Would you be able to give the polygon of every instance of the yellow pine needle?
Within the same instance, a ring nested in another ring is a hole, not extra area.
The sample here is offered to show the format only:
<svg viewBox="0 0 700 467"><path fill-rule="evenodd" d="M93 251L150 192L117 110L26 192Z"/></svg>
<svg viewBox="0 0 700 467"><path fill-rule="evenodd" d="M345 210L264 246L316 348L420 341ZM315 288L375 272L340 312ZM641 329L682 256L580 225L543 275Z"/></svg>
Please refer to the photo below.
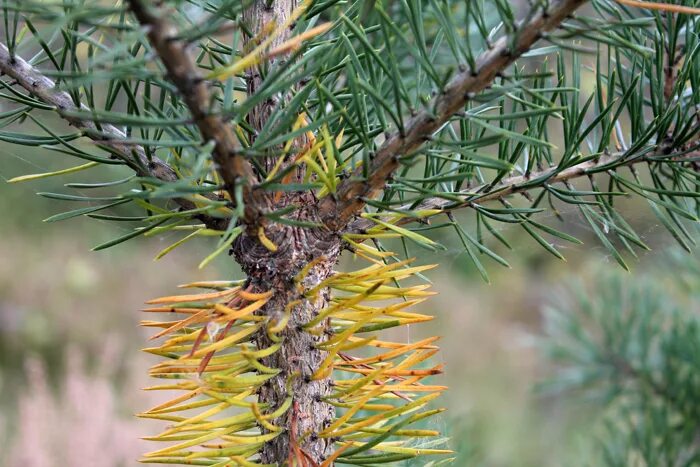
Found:
<svg viewBox="0 0 700 467"><path fill-rule="evenodd" d="M381 227L391 230L420 244L427 245L431 247L437 247L438 245L436 242L424 236L412 231L395 225L373 217L368 218L379 225L379 226L371 228L367 231L369 234L382 231Z"/></svg>
<svg viewBox="0 0 700 467"><path fill-rule="evenodd" d="M215 69L207 75L207 79L225 80L244 71L245 70L258 64L265 59L264 52L279 35L281 32L286 30L300 17L310 4L312 0L304 0L290 15L284 23L278 24L271 22L266 25L269 30L265 39L248 54L230 65Z"/></svg>
<svg viewBox="0 0 700 467"><path fill-rule="evenodd" d="M163 257L169 253L189 240L199 235L202 229L196 230L170 245L162 250L154 257L154 261L161 259Z"/></svg>
<svg viewBox="0 0 700 467"><path fill-rule="evenodd" d="M354 360L347 363L354 365L370 364L373 363L389 361L397 357L413 350L425 348L440 338L436 336L434 337L430 337L414 343L402 345L394 350L378 355L361 359Z"/></svg>
<svg viewBox="0 0 700 467"><path fill-rule="evenodd" d="M328 284L328 285L346 282L355 282L363 278L377 278L378 274L387 271L391 271L411 263L415 259L413 258L389 264L374 264L362 269L348 273L340 273L336 274L324 282L324 285Z"/></svg>
<svg viewBox="0 0 700 467"><path fill-rule="evenodd" d="M351 445L349 443L342 446L331 454L331 456L324 460L322 464L321 463L321 467L329 467L333 466L334 461L340 457Z"/></svg>
<svg viewBox="0 0 700 467"><path fill-rule="evenodd" d="M632 0L615 0L619 3L629 6L645 9L687 14L696 15L700 15L700 8L696 8L682 5L676 5L672 4Z"/></svg>
<svg viewBox="0 0 700 467"><path fill-rule="evenodd" d="M302 283L312 268L328 259L322 255L318 257L307 263L295 277L294 280L297 283Z"/></svg>
<svg viewBox="0 0 700 467"><path fill-rule="evenodd" d="M300 48L303 42L313 38L326 32L334 25L331 22L322 24L289 39L283 43L269 51L267 55L268 58L289 53Z"/></svg>
<svg viewBox="0 0 700 467"><path fill-rule="evenodd" d="M255 445L213 450L209 451L196 452L189 454L186 458L186 460L191 460L204 457L219 457L237 455L241 455L250 456L256 453L263 444L262 442Z"/></svg>
<svg viewBox="0 0 700 467"><path fill-rule="evenodd" d="M364 234L356 233L348 234L349 237L355 239L377 239L375 240L384 239L388 239L399 238L403 236L399 233L391 232L378 232L376 233L368 234Z"/></svg>
<svg viewBox="0 0 700 467"><path fill-rule="evenodd" d="M382 368L378 368L371 374L352 380L336 380L336 386L339 387L346 386L345 388L335 392L332 396L332 398L337 400L350 398L358 392L363 391L367 383L376 379L386 367Z"/></svg>
<svg viewBox="0 0 700 467"><path fill-rule="evenodd" d="M166 448L144 454L144 458L155 457L159 457L165 455L173 455L177 452L183 449L201 444L207 441L210 441L219 437L224 434L236 431L234 427L220 430L207 433L196 438L185 442L176 444Z"/></svg>
<svg viewBox="0 0 700 467"><path fill-rule="evenodd" d="M222 313L225 320L233 320L241 318L246 316L254 312L259 309L267 303L267 300L259 300L243 308L235 310L221 304L215 304L214 308L217 312Z"/></svg>
<svg viewBox="0 0 700 467"><path fill-rule="evenodd" d="M272 295L274 291L269 291L257 293L241 290L238 294L242 299L250 301L264 300L269 299Z"/></svg>
<svg viewBox="0 0 700 467"><path fill-rule="evenodd" d="M268 37L264 40L248 54L229 65L215 69L206 76L206 79L223 81L244 71L262 62L264 58L263 51L268 47L283 28L278 27L274 22L270 22L265 25L265 29L268 30Z"/></svg>
<svg viewBox="0 0 700 467"><path fill-rule="evenodd" d="M446 390L448 386L436 385L416 385L401 383L402 384L386 385L369 385L364 389L371 390L377 388L383 388L385 393L392 392L402 392L406 393L425 392L440 392Z"/></svg>
<svg viewBox="0 0 700 467"><path fill-rule="evenodd" d="M339 346L338 350L345 352L357 348L364 347L369 342L374 339L374 336L370 336L368 337L356 342L350 342L348 338ZM338 360L333 364L335 365Z"/></svg>
<svg viewBox="0 0 700 467"><path fill-rule="evenodd" d="M400 325L420 323L430 321L434 319L434 316L409 313L393 313L389 312L387 313L378 313L382 315L371 319L370 323L383 323L389 321L396 322ZM338 313L332 318L340 320L356 322L362 319L364 313L358 312L350 312L346 313Z"/></svg>
<svg viewBox="0 0 700 467"><path fill-rule="evenodd" d="M373 340L368 343L368 345L379 348L384 348L397 349L402 347L406 345L406 343L399 343L387 341ZM437 346L426 345L420 348L431 349L437 349ZM361 339L354 336L347 339L350 341L356 341Z"/></svg>
<svg viewBox="0 0 700 467"><path fill-rule="evenodd" d="M429 369L414 369L402 370L397 368L387 370L382 373L382 376L388 377L403 376L419 376L424 377L442 374L444 365L439 365ZM373 370L362 368L344 367L343 371L361 374L368 374Z"/></svg>
<svg viewBox="0 0 700 467"><path fill-rule="evenodd" d="M329 428L318 434L327 438L331 433L333 437L337 437L354 432L364 427L370 426L376 423L387 420L396 416L416 410L430 402L432 400L439 396L439 393L427 395L421 398L390 411L365 418L359 422L353 423L339 430L335 430L339 425L332 424ZM335 425L334 432L329 431L330 427ZM373 390L370 394L374 394Z"/></svg>
<svg viewBox="0 0 700 467"><path fill-rule="evenodd" d="M225 387L227 391L244 389L252 387L257 387L263 384L282 370L276 370L275 373L267 374L257 374L247 375L235 374L223 376L225 375L215 374L210 377L212 381L224 383Z"/></svg>
<svg viewBox="0 0 700 467"><path fill-rule="evenodd" d="M383 282L378 282L367 289L352 297L345 299L339 300L333 305L320 312L316 317L308 322L304 327L307 329L314 327L335 312L352 306L362 301L371 296L373 292L381 286Z"/></svg>
<svg viewBox="0 0 700 467"><path fill-rule="evenodd" d="M146 391L167 390L181 390L183 391L195 389L199 386L197 382L191 381L183 381L178 383L170 384L164 384L142 388Z"/></svg>
<svg viewBox="0 0 700 467"><path fill-rule="evenodd" d="M212 204L212 201L208 198L200 194L194 194L190 195L191 199L195 202L196 207L204 207ZM223 206L217 206L211 210L217 213L224 217L230 218L233 214L233 210L227 207Z"/></svg>
<svg viewBox="0 0 700 467"><path fill-rule="evenodd" d="M220 403L216 406L195 416L182 421L178 423L164 433L165 434L172 434L183 431L186 431L196 425L200 425L206 422L207 419L218 414L222 411L234 406L250 408L252 404L241 400L251 395L253 391L246 391L224 400L227 402ZM220 402L219 400L213 398L209 401L215 401L209 404Z"/></svg>
<svg viewBox="0 0 700 467"><path fill-rule="evenodd" d="M363 408L363 410L370 411L380 411L384 412L385 411L392 410L395 406L388 404L366 404ZM353 405L353 403L344 403L331 401L331 405L342 408L351 408Z"/></svg>
<svg viewBox="0 0 700 467"><path fill-rule="evenodd" d="M326 141L324 137L313 149L314 149L310 154L315 155L318 160L324 174L330 176L328 173L328 166L324 156L320 148L325 145Z"/></svg>
<svg viewBox="0 0 700 467"><path fill-rule="evenodd" d="M182 419L182 417L171 416L167 415L151 414L141 414L137 417L147 419L160 420L170 422L176 422Z"/></svg>
<svg viewBox="0 0 700 467"><path fill-rule="evenodd" d="M380 451L401 454L409 454L415 456L434 454L452 454L454 451L447 449L431 449L411 448L395 446L392 446L387 443L380 443L373 446L372 449ZM362 446L367 443L355 441L350 441L347 443L357 446Z"/></svg>
<svg viewBox="0 0 700 467"><path fill-rule="evenodd" d="M204 301L215 299L222 298L236 294L240 289L240 287L235 287L233 288L221 291L208 293L187 295L169 296L153 299L146 302L148 304L182 303Z"/></svg>
<svg viewBox="0 0 700 467"><path fill-rule="evenodd" d="M302 161L306 164L307 168L311 170L320 180L327 188L327 189L332 191L333 184L327 173L326 173L322 167L307 155L302 158ZM316 196L320 197L320 193Z"/></svg>
<svg viewBox="0 0 700 467"><path fill-rule="evenodd" d="M163 409L157 410L152 409L145 413L152 414L164 414L169 413L182 412L198 408L206 407L210 405L218 403L217 399L210 398L210 399L201 400L194 402L185 404L177 405Z"/></svg>
<svg viewBox="0 0 700 467"><path fill-rule="evenodd" d="M252 411L252 403L251 406L251 412L247 412L211 422L205 423L198 423L195 428L196 430L203 431L215 430L223 427L232 426L241 427L256 420L256 418ZM291 400L289 397L278 409L269 414L263 415L262 416L265 420L269 420L277 418L285 413L291 405ZM173 433L183 431L184 426L178 426L166 432L167 433ZM193 419L189 419L188 420L184 420L178 425L183 425ZM252 391L246 391L244 398L250 395Z"/></svg>
<svg viewBox="0 0 700 467"><path fill-rule="evenodd" d="M349 420L356 413L362 409L362 408L368 401L382 392L382 388L381 387L369 392L340 417L335 420L326 428L317 435L320 437L327 437Z"/></svg>
<svg viewBox="0 0 700 467"><path fill-rule="evenodd" d="M198 349L193 355L193 357L202 357L211 352L214 352L230 346L241 341L256 332L261 326L261 324L256 324L240 331L208 346Z"/></svg>
<svg viewBox="0 0 700 467"><path fill-rule="evenodd" d="M250 444L255 444L267 441L272 439L280 433L268 433L270 434L259 435L261 434L239 435L227 435L221 437L229 442L220 446L223 447ZM213 447L210 445L204 445L204 447ZM279 431L278 427L275 431Z"/></svg>
<svg viewBox="0 0 700 467"><path fill-rule="evenodd" d="M156 368L152 368L149 372L150 376L163 378L176 374L178 375L206 373L230 370L230 365L226 364L208 364L205 369L201 372L198 364L192 364L189 366L184 366L188 364L180 364L180 366L176 366Z"/></svg>
<svg viewBox="0 0 700 467"><path fill-rule="evenodd" d="M195 314L200 312L203 308L191 308L169 307L153 307L140 310L143 312L152 313L158 313L181 314Z"/></svg>
<svg viewBox="0 0 700 467"><path fill-rule="evenodd" d="M139 324L140 326L145 327L157 327L166 328L176 323L181 322L178 320L179 321L175 321L163 322L159 321L141 320Z"/></svg>
<svg viewBox="0 0 700 467"><path fill-rule="evenodd" d="M347 329L324 342L318 344L317 347L324 349L328 349L339 345L347 341L348 337L353 334L373 318L374 314L368 312L365 317L359 320L354 324Z"/></svg>
<svg viewBox="0 0 700 467"><path fill-rule="evenodd" d="M158 412L171 407L177 404L184 402L193 398L202 393L202 388L198 388L189 392L170 400L170 401L164 403L152 408L145 412L146 414L150 414Z"/></svg>
<svg viewBox="0 0 700 467"><path fill-rule="evenodd" d="M277 251L277 247L266 235L264 231L264 227L260 226L257 233L258 237L258 239L263 246L273 253Z"/></svg>
<svg viewBox="0 0 700 467"><path fill-rule="evenodd" d="M403 265L399 263L393 263L399 265L398 267L368 270L362 274L355 274L346 276L333 281L332 284L355 283L365 280L371 279L373 281L381 279L386 280L395 279L399 281L434 268L438 265L425 265L399 269ZM378 267L379 265L374 265Z"/></svg>
<svg viewBox="0 0 700 467"><path fill-rule="evenodd" d="M98 162L90 162L85 164L70 168L51 172L32 174L25 175L12 178L7 181L7 183L18 183L51 177L56 176L74 173L91 168L99 164Z"/></svg>
<svg viewBox="0 0 700 467"><path fill-rule="evenodd" d="M335 193L337 182L337 162L335 155L333 140L328 129L327 125L323 125L321 132L323 136L322 141L325 148L325 157L318 150L318 157L319 161L323 167L328 183L323 189L318 192L317 196L322 197L329 193Z"/></svg>
<svg viewBox="0 0 700 467"><path fill-rule="evenodd" d="M251 408L252 412L259 424L268 430L272 432L276 432L281 431L281 428L267 421L260 411L257 403L252 403Z"/></svg>
<svg viewBox="0 0 700 467"><path fill-rule="evenodd" d="M292 131L295 131L308 125L308 121L306 119L306 115L303 111L302 113L300 113L292 126ZM285 157L278 157L276 162L273 168L268 175L265 180L267 181L272 180L279 170L286 159ZM294 139L289 139L285 144L283 148L282 154L286 155L290 150L294 142ZM300 157L296 156L295 161ZM302 153L306 155L306 152ZM313 143L310 145L313 146Z"/></svg>
<svg viewBox="0 0 700 467"><path fill-rule="evenodd" d="M175 332L190 325L203 322L208 321L211 314L211 310L205 309L196 314L184 319L177 322L173 325L165 329L150 337L150 340L154 340L165 335Z"/></svg>
<svg viewBox="0 0 700 467"><path fill-rule="evenodd" d="M434 355L440 350L435 349L434 350L416 351L396 366L397 369L404 369L422 362L426 360Z"/></svg>
<svg viewBox="0 0 700 467"><path fill-rule="evenodd" d="M178 288L208 288L215 289L228 288L236 286L240 286L244 281L199 281L185 284L178 285Z"/></svg>
<svg viewBox="0 0 700 467"><path fill-rule="evenodd" d="M358 250L355 250L354 253L356 256L376 264L383 264L383 261L372 257Z"/></svg>
<svg viewBox="0 0 700 467"><path fill-rule="evenodd" d="M425 291L431 286L427 285L416 285L418 286L407 287L407 288L387 286L381 286L367 299L376 300L382 300L394 298L425 297L435 295L435 292ZM347 285L331 287L337 290L348 292L360 293L367 288L367 284L360 284L356 285Z"/></svg>
<svg viewBox="0 0 700 467"><path fill-rule="evenodd" d="M393 432L393 436L416 437L432 437L437 436L441 433L435 430L413 429L409 429L405 430L397 430ZM344 437L345 440L350 440L355 439L366 438L368 434L383 434L390 431L391 427L384 428L364 428L357 434Z"/></svg>
<svg viewBox="0 0 700 467"><path fill-rule="evenodd" d="M375 248L370 246L363 243L359 243L352 240L349 235L343 235L343 239L353 247L358 255L359 255L361 251L369 255L379 258L389 258L395 254L391 252L383 252Z"/></svg>
<svg viewBox="0 0 700 467"><path fill-rule="evenodd" d="M246 429L252 424L254 425L255 418L251 412L246 412L215 421L205 422L201 422L191 425L184 425L187 420L181 417L178 419L178 428L173 428L163 433L164 436L170 436L175 433L180 433L185 431L210 432L223 429L230 430L228 433L234 433Z"/></svg>
<svg viewBox="0 0 700 467"><path fill-rule="evenodd" d="M391 313L400 311L417 305L425 301L427 298L419 298L417 299L412 299L392 304L387 306L382 309L382 313ZM366 309L370 310L375 307L368 307L364 305L357 305L352 308L354 308L361 311Z"/></svg>

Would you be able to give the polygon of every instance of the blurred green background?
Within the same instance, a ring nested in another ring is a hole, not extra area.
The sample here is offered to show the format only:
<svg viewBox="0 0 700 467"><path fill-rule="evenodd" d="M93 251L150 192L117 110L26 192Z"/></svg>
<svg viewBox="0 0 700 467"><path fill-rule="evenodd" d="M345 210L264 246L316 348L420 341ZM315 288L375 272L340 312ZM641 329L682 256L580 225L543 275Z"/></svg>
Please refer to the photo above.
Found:
<svg viewBox="0 0 700 467"><path fill-rule="evenodd" d="M78 206L37 196L36 191L62 191L62 184L84 178L83 174L22 184L5 184L13 176L65 168L70 162L55 154L4 144L0 148L0 384L0 467L131 466L148 447L137 438L156 431L157 426L132 416L156 402L153 395L139 390L150 383L145 372L154 359L140 352L148 336L138 325L144 300L173 292L176 284L203 279L242 278L233 261L224 255L201 271L196 266L211 250L211 245L200 239L154 263L156 253L177 239L170 234L131 241L105 251L91 252L89 248L126 232L130 226L79 218L57 223L42 223L43 218ZM512 263L508 270L484 258L492 283L484 283L452 231L436 234L448 251L433 253L415 248L419 261L441 264L430 276L439 295L423 304L421 309L437 317L432 323L410 328L411 338L435 334L442 335L440 359L446 364L446 374L439 378L451 388L440 400L449 410L434 424L450 438L458 456L455 465L496 466L555 466L580 464L590 453L588 432L599 409L573 398L538 393L532 386L547 377L553 369L537 350L543 305L555 302L573 276L588 281L602 268L619 267L591 235L573 206L563 209L564 224L551 215L538 219L580 237L585 245L575 247L553 241L568 259L564 263L548 253L516 226L499 231L513 244L514 252L494 243L494 250ZM660 253L673 241L641 201L627 202L620 211L653 250L632 262L633 272L624 278L633 282L637 274L653 269ZM117 179L120 168L90 172L90 179ZM467 212L462 221L471 222Z"/></svg>

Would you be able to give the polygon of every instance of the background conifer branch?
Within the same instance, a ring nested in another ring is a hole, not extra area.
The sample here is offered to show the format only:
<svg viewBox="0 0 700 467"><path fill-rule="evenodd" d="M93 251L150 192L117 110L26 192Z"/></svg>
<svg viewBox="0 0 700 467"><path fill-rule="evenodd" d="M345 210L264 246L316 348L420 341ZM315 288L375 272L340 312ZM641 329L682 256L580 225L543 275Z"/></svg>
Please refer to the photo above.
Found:
<svg viewBox="0 0 700 467"><path fill-rule="evenodd" d="M519 28L510 36L503 37L479 58L474 69L464 67L427 106L409 121L404 132L398 131L389 136L374 156L367 180L362 180L363 168L358 168L353 175L338 186L338 192L336 198L328 197L320 205L320 213L326 224L333 230L340 230L359 213L365 205L365 199L373 198L382 190L394 171L400 166L399 157L408 155L417 149L448 121L455 113L460 111L474 94L488 87L494 79L524 53L547 32L555 28L579 7L584 4L586 0L561 0L549 4L549 8L526 18Z"/></svg>

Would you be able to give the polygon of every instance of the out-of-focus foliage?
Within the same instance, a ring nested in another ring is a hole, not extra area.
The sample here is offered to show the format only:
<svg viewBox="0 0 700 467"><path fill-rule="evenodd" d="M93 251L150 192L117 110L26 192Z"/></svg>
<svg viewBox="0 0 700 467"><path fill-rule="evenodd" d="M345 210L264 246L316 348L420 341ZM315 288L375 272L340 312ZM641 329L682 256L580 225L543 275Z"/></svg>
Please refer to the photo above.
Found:
<svg viewBox="0 0 700 467"><path fill-rule="evenodd" d="M604 272L591 284L573 288L569 298L547 312L545 348L550 359L561 365L557 377L545 385L546 389L560 391L577 390L586 401L603 405L605 410L596 433L598 458L594 465L619 466L693 466L700 462L700 370L700 264L697 257L674 252L671 259L636 281L624 281L620 274Z"/></svg>

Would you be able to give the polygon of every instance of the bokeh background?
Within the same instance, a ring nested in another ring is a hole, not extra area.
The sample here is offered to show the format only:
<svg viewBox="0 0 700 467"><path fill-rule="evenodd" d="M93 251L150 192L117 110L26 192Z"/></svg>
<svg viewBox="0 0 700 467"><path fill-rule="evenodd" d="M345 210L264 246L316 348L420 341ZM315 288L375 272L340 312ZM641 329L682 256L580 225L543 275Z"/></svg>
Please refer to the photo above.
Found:
<svg viewBox="0 0 700 467"><path fill-rule="evenodd" d="M47 224L41 219L78 206L37 196L40 191L62 191L62 185L79 176L20 184L4 183L14 176L63 168L68 162L43 151L2 144L0 148L0 392L0 467L112 467L137 465L136 458L149 448L139 437L156 432L158 425L133 416L156 402L153 395L140 389L148 384L147 369L155 358L140 352L149 337L138 325L144 300L174 292L177 284L203 279L242 278L233 261L224 255L201 271L196 267L212 248L206 241L193 242L158 261L152 260L156 253L176 239L169 234L134 240L104 251L90 252L91 247L126 232L131 227L82 218ZM509 270L485 259L492 283L484 283L451 231L437 236L448 250L436 253L415 249L420 262L435 262L441 266L430 276L439 295L423 304L423 311L437 317L430 324L410 329L413 338L435 334L442 335L440 359L446 364L446 374L438 378L451 388L439 401L449 409L434 423L450 438L457 455L456 465L495 466L556 466L580 464L590 453L590 432L600 408L572 395L546 394L534 387L552 375L553 366L538 349L543 327L542 311L546 305L560 303L567 284L575 278L588 282L601 270L619 267L591 235L574 207L562 209L563 223L550 214L539 219L582 238L584 245L575 247L555 242L567 259L567 263L554 258L517 227L507 227L500 231L512 244L513 252L494 244L494 249L512 263ZM632 261L633 273L624 276L628 282L652 270L672 240L641 201L628 201L620 210L653 250ZM117 179L119 168L89 174L96 179Z"/></svg>

